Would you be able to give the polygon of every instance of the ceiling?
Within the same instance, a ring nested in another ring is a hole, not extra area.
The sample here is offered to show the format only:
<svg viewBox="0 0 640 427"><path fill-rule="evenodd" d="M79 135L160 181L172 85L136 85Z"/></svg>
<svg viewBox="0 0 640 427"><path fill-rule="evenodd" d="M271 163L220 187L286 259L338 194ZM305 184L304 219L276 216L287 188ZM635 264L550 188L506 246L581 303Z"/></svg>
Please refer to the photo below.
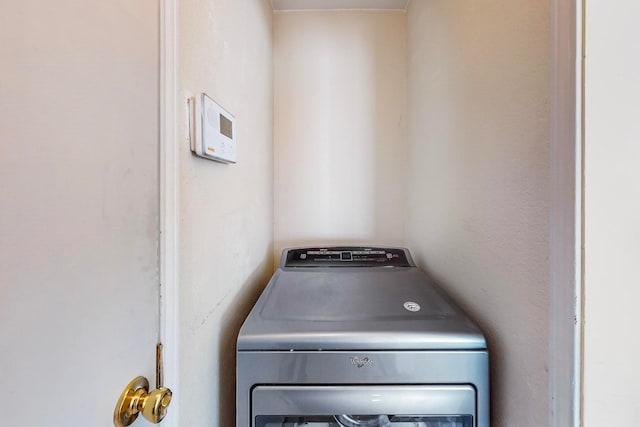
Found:
<svg viewBox="0 0 640 427"><path fill-rule="evenodd" d="M410 0L270 0L274 10L316 10L355 9L378 9L401 10L406 10L408 4Z"/></svg>

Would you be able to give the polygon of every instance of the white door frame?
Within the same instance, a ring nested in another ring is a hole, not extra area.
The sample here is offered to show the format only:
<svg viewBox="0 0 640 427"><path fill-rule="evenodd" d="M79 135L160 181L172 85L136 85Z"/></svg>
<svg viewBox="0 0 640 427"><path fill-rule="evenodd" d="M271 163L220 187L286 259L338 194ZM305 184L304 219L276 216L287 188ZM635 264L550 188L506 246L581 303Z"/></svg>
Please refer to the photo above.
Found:
<svg viewBox="0 0 640 427"><path fill-rule="evenodd" d="M582 142L583 116L583 0L551 0L551 41L552 45L550 102L551 174L552 196L550 228L550 303L549 336L549 392L550 404L549 427L577 427L581 425L582 349L582 330L583 260L582 253L583 231L583 146Z"/></svg>
<svg viewBox="0 0 640 427"><path fill-rule="evenodd" d="M179 361L179 246L179 151L178 139L177 103L178 51L177 53L178 17L177 0L160 0L160 42L159 83L160 105L159 109L160 121L160 151L159 155L160 167L159 179L160 197L160 338L163 343L164 353L164 384L173 390L173 398L163 424L168 427L178 427L180 394L178 373Z"/></svg>

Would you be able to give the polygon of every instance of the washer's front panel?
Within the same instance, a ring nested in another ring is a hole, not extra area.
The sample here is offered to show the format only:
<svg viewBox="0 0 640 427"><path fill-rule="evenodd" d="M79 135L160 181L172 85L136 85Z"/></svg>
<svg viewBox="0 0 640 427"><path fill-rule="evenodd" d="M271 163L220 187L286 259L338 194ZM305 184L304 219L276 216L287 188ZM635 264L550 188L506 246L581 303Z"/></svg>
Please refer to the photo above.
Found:
<svg viewBox="0 0 640 427"><path fill-rule="evenodd" d="M252 427L268 427L298 425L319 426L385 426L423 426L474 427L476 394L474 388L468 385L458 386L258 386L252 390Z"/></svg>
<svg viewBox="0 0 640 427"><path fill-rule="evenodd" d="M250 417L252 392L257 386L276 385L301 386L351 386L364 385L371 387L390 385L471 385L476 390L477 404L475 412L476 416L474 427L489 427L489 398L488 353L484 351L471 352L459 351L432 351L426 352L414 351L392 352L341 352L318 351L314 352L238 352L237 405L237 427L248 427L252 425ZM464 424L458 426L452 423L452 427L468 427Z"/></svg>
<svg viewBox="0 0 640 427"><path fill-rule="evenodd" d="M473 416L427 416L375 415L352 415L342 414L336 415L293 417L289 416L284 417L280 416L261 416L256 418L254 427L296 427L300 426L311 427L430 427L473 427Z"/></svg>

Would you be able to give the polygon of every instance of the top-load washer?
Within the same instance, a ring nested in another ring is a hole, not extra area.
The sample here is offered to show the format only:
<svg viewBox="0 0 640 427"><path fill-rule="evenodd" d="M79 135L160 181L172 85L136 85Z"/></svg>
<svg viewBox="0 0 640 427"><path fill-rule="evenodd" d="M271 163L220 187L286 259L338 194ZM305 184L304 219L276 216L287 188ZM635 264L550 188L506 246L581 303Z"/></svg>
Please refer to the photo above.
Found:
<svg viewBox="0 0 640 427"><path fill-rule="evenodd" d="M284 250L278 268L241 328L237 343L237 427L311 426L316 427L489 427L489 361L486 340L477 325L439 288L415 266L407 249L398 247L335 247L294 248Z"/></svg>

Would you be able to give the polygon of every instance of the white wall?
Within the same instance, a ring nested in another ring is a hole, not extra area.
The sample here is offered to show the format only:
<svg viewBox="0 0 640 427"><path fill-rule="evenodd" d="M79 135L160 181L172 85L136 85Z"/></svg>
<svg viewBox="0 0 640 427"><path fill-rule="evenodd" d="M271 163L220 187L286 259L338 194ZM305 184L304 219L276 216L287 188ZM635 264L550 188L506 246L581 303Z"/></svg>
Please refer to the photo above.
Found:
<svg viewBox="0 0 640 427"><path fill-rule="evenodd" d="M274 128L275 178L274 223L275 257L277 261L283 247L316 243L369 243L402 244L405 211L406 119L406 13L399 11L275 12L275 117Z"/></svg>
<svg viewBox="0 0 640 427"><path fill-rule="evenodd" d="M411 2L408 12L409 89L408 108L408 193L406 241L420 267L429 272L480 324L488 334L492 366L492 427L538 427L548 424L547 362L549 186L548 108L549 4L545 1L516 0L498 1L430 0Z"/></svg>
<svg viewBox="0 0 640 427"><path fill-rule="evenodd" d="M227 165L193 157L185 141L181 148L181 203L180 378L180 426L230 426L234 424L235 398L235 339L240 326L258 293L272 272L273 179L272 13L269 1L205 0L180 0L180 88L195 93L204 91L235 115L238 147L237 165Z"/></svg>
<svg viewBox="0 0 640 427"><path fill-rule="evenodd" d="M638 274L640 230L640 119L640 59L636 42L640 36L640 3L630 0L611 2L588 0L585 7L586 15L585 103L584 236L584 385L584 427L593 427L621 423L627 425L640 425L640 406L637 389L640 378L640 334L637 328L638 301L640 297Z"/></svg>

